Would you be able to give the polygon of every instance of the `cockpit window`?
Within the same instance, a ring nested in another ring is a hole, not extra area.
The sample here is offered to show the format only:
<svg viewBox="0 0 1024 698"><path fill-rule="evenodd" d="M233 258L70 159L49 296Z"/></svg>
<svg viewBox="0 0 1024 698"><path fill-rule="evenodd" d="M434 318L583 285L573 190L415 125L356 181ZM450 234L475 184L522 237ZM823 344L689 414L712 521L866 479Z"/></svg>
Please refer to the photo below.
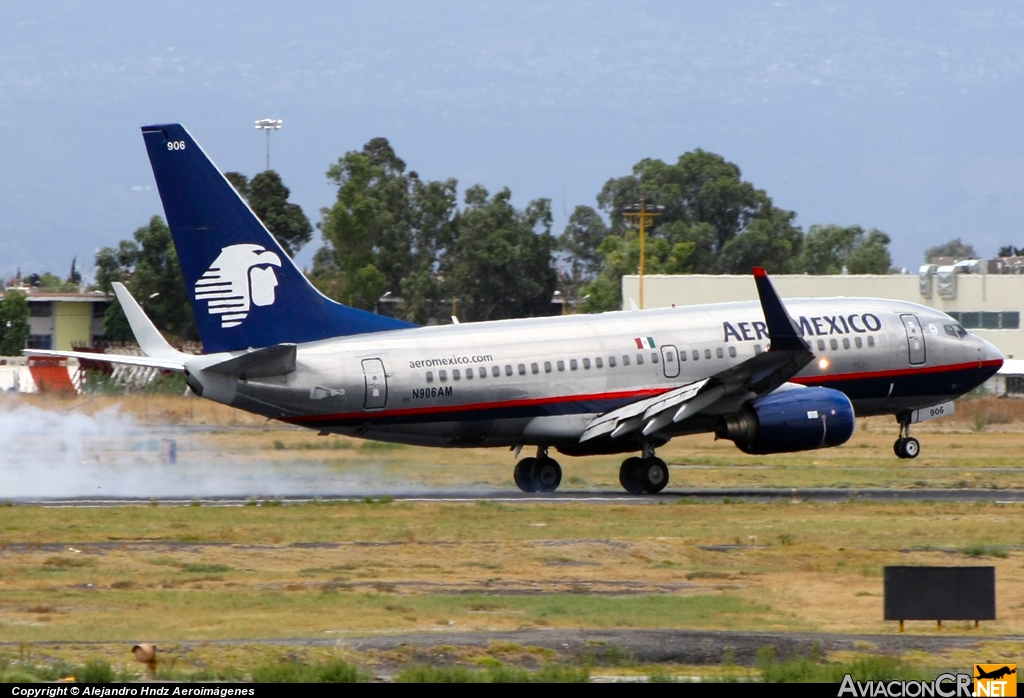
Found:
<svg viewBox="0 0 1024 698"><path fill-rule="evenodd" d="M948 324L944 326L946 334L950 335L955 337L962 338L966 337L968 333L961 325L957 324Z"/></svg>

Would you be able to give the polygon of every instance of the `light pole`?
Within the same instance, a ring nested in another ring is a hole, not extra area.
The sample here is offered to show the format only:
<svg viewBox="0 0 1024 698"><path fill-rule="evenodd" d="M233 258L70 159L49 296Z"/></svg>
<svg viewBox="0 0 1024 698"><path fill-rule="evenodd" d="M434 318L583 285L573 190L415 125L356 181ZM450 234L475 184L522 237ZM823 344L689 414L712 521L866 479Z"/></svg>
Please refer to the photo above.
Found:
<svg viewBox="0 0 1024 698"><path fill-rule="evenodd" d="M627 206L623 210L623 215L629 222L638 224L639 230L640 251L639 268L639 308L644 309L644 285L645 263L645 236L647 223L663 213L664 207L646 203L646 199L642 195L640 203Z"/></svg>
<svg viewBox="0 0 1024 698"><path fill-rule="evenodd" d="M272 130L278 130L282 128L283 123L282 119L266 119L255 120L255 129L266 131L266 170L270 171L270 134Z"/></svg>

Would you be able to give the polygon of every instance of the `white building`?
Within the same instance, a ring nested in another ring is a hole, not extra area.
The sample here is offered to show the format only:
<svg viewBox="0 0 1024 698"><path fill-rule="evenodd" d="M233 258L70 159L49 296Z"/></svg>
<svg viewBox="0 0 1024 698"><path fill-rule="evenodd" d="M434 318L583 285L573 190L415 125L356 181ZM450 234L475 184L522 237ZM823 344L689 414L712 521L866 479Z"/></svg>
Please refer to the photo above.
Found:
<svg viewBox="0 0 1024 698"><path fill-rule="evenodd" d="M938 309L951 315L973 333L987 340L1000 349L1008 360L995 384L989 387L1000 394L1024 392L1024 330L1021 325L1021 317L1024 312L1024 273L979 273L1011 268L973 260L946 266L927 265L917 274L865 275L772 275L772 280L783 299L806 297L876 297L914 302ZM642 307L648 308L736 301L758 300L753 275L644 275ZM631 275L622 277L623 307L629 309L631 301L641 306L639 276Z"/></svg>

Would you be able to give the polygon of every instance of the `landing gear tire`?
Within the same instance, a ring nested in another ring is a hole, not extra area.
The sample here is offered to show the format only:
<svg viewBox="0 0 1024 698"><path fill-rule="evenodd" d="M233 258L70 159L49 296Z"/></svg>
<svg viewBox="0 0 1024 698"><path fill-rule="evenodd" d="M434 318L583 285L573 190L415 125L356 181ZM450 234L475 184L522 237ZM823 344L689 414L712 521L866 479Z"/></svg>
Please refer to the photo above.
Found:
<svg viewBox="0 0 1024 698"><path fill-rule="evenodd" d="M637 479L646 494L655 494L663 490L667 484L669 479L669 474L666 464L660 458L654 457L643 458L637 473Z"/></svg>
<svg viewBox="0 0 1024 698"><path fill-rule="evenodd" d="M533 491L539 492L550 493L556 491L562 478L562 470L559 464L554 460L546 457L538 459L533 471L533 480L535 488Z"/></svg>
<svg viewBox="0 0 1024 698"><path fill-rule="evenodd" d="M556 491L562 479L562 470L557 461L547 457L535 458L529 457L521 459L516 465L514 471L514 480L520 490L527 493L535 493L539 492L548 493Z"/></svg>
<svg viewBox="0 0 1024 698"><path fill-rule="evenodd" d="M537 468L538 459L530 457L526 457L519 461L516 465L514 471L514 479L517 486L520 490L526 493L531 493L536 492L537 481L533 474Z"/></svg>
<svg viewBox="0 0 1024 698"><path fill-rule="evenodd" d="M915 437L905 437L897 440L894 444L894 451L897 456L902 459L912 459L917 457L920 452L920 443Z"/></svg>
<svg viewBox="0 0 1024 698"><path fill-rule="evenodd" d="M635 495L643 494L645 491L640 479L640 472L643 466L643 459L636 457L632 457L625 460L622 464L620 468L619 480L622 487L628 492Z"/></svg>

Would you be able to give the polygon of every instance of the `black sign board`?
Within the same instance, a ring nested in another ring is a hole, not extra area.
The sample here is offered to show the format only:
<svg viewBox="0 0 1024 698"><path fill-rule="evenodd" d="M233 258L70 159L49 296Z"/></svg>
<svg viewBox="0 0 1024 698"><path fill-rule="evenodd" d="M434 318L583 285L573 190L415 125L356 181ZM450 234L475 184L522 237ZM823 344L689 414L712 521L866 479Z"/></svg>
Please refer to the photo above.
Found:
<svg viewBox="0 0 1024 698"><path fill-rule="evenodd" d="M995 567L936 567L914 566L885 566L884 571L884 620L996 620L995 589Z"/></svg>

